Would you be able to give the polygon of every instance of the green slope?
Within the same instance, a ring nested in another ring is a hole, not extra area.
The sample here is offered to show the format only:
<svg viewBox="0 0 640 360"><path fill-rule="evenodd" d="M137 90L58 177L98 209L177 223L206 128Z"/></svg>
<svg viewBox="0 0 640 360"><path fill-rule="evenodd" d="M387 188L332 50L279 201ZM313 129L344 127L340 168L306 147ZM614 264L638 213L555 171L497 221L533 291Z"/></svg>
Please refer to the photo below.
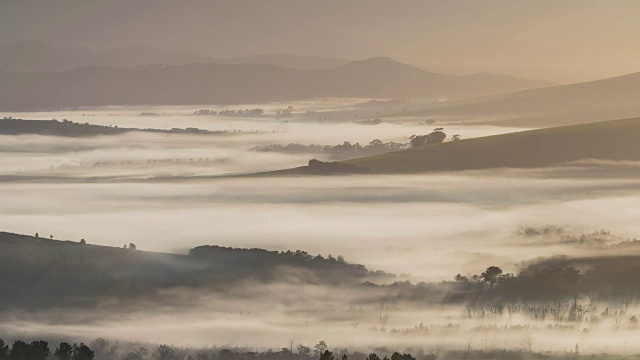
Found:
<svg viewBox="0 0 640 360"><path fill-rule="evenodd" d="M640 160L640 118L627 119L543 129L492 136L426 146L425 147L344 161L343 163L370 168L371 173L403 173L437 171L485 169L506 167L523 168L542 167L585 159L616 160Z"/></svg>

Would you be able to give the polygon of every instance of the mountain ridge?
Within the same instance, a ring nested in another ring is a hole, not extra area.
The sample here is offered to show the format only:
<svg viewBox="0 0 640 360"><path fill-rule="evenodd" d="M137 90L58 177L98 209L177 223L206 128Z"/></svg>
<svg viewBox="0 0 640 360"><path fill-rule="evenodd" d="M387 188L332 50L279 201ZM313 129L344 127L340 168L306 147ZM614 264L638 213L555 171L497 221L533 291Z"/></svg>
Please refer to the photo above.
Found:
<svg viewBox="0 0 640 360"><path fill-rule="evenodd" d="M257 103L277 101L291 101L324 97L400 98L419 97L469 97L507 92L540 86L539 82L520 79L495 78L478 80L456 75L440 74L427 71L386 58L380 57L352 62L333 69L309 70L292 69L266 64L228 64L206 63L138 67L127 69L120 69L113 67L85 67L64 72L44 73L0 73L0 80L5 85L0 91L0 110L17 111L115 105L184 105Z"/></svg>

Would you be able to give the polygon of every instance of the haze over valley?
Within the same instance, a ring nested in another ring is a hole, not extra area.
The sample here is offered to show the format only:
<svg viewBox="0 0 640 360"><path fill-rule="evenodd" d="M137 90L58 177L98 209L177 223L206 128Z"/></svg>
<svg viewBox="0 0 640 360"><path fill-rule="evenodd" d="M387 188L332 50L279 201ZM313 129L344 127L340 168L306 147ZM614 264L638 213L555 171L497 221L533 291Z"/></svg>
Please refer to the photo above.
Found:
<svg viewBox="0 0 640 360"><path fill-rule="evenodd" d="M53 1L42 4L30 0L0 4L0 351L0 360L285 360L623 359L638 358L640 254L640 141L640 78L629 36L636 30L636 2L566 1L407 2L209 1L112 2L108 4Z"/></svg>

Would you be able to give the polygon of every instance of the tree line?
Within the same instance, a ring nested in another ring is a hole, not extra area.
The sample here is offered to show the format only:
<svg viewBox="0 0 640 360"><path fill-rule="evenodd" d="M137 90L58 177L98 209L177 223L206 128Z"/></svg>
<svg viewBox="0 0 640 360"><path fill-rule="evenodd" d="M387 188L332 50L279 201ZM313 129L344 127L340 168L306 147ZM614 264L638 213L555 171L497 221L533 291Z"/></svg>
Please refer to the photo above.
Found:
<svg viewBox="0 0 640 360"><path fill-rule="evenodd" d="M99 338L90 343L95 351L83 343L77 344L62 342L52 351L48 342L44 340L28 342L17 340L10 346L0 339L0 360L144 360L148 359L159 360L433 360L435 356L421 356L417 359L409 354L394 352L389 356L380 357L374 353L367 354L359 352L348 353L346 349L339 352L334 352L329 350L325 341L321 341L312 347L300 344L294 349L292 344L289 348L282 348L278 351L269 350L262 352L222 349L216 353L209 350L196 351L195 353L164 344L156 347L151 352L146 348L138 345L121 352L117 344L113 345L103 338ZM386 348L382 351L389 352Z"/></svg>
<svg viewBox="0 0 640 360"><path fill-rule="evenodd" d="M339 160L357 157L377 155L397 151L420 147L444 142L447 136L443 128L436 128L431 133L422 135L412 135L407 143L397 142L384 142L379 139L375 139L364 145L347 141L334 146L328 145L323 146L314 144L308 145L293 143L285 145L275 144L253 147L251 151L266 152L303 153L314 153L327 155L330 159ZM456 141L461 140L460 135L453 135L452 141Z"/></svg>
<svg viewBox="0 0 640 360"><path fill-rule="evenodd" d="M11 347L0 338L0 360L46 360L52 357L57 360L94 360L95 356L95 352L91 350L88 346L83 343L73 345L66 342L61 342L57 348L51 353L48 342L43 340L33 341L29 343L20 340L16 340Z"/></svg>

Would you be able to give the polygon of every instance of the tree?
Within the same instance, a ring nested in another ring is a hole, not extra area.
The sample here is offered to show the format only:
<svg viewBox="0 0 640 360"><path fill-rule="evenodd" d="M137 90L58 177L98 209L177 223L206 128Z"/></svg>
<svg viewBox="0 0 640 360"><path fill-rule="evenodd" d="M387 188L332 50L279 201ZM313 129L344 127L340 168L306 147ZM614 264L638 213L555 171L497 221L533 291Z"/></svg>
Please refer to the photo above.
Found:
<svg viewBox="0 0 640 360"><path fill-rule="evenodd" d="M323 340L321 341L319 341L315 346L314 344L314 348L313 352L317 355L320 355L328 349L328 347L325 341Z"/></svg>
<svg viewBox="0 0 640 360"><path fill-rule="evenodd" d="M446 139L446 134L443 128L435 128L430 134L426 135L412 135L410 138L410 143L413 148L419 147L432 144L441 143Z"/></svg>
<svg viewBox="0 0 640 360"><path fill-rule="evenodd" d="M414 358L409 354L401 354L397 352L394 352L391 357L391 360L417 360Z"/></svg>
<svg viewBox="0 0 640 360"><path fill-rule="evenodd" d="M461 136L458 134L456 134L452 136L452 141L457 141L461 140Z"/></svg>
<svg viewBox="0 0 640 360"><path fill-rule="evenodd" d="M39 233L35 233L35 237L38 238L39 238Z"/></svg>
<svg viewBox="0 0 640 360"><path fill-rule="evenodd" d="M11 360L25 360L29 359L29 345L22 341L18 341L20 340L14 342L11 348L10 357Z"/></svg>
<svg viewBox="0 0 640 360"><path fill-rule="evenodd" d="M437 128L433 130L433 132L428 135L430 140L430 143L442 143L446 138L446 134L443 128Z"/></svg>
<svg viewBox="0 0 640 360"><path fill-rule="evenodd" d="M373 139L368 145L368 146L373 147L379 146L383 146L386 144L379 139Z"/></svg>
<svg viewBox="0 0 640 360"><path fill-rule="evenodd" d="M303 345L304 344L299 344L296 349L298 354L304 357L308 357L311 353L311 348L308 347Z"/></svg>
<svg viewBox="0 0 640 360"><path fill-rule="evenodd" d="M95 352L93 351L87 346L83 343L82 342L79 346L75 345L74 344L73 355L73 360L94 360L95 354Z"/></svg>
<svg viewBox="0 0 640 360"><path fill-rule="evenodd" d="M481 274L481 278L486 282L492 285L498 282L499 276L504 272L499 267L493 266L491 266L486 269L486 271Z"/></svg>
<svg viewBox="0 0 640 360"><path fill-rule="evenodd" d="M140 347L125 355L122 360L143 360L146 356L148 354L148 350L144 347Z"/></svg>
<svg viewBox="0 0 640 360"><path fill-rule="evenodd" d="M65 342L61 342L60 345L56 349L54 353L54 356L60 360L71 360L73 353L74 349L73 348L70 344Z"/></svg>
<svg viewBox="0 0 640 360"><path fill-rule="evenodd" d="M328 350L325 350L320 356L319 360L334 360L333 353Z"/></svg>
<svg viewBox="0 0 640 360"><path fill-rule="evenodd" d="M9 349L8 345L3 341L5 340L0 339L0 360L8 360L9 358Z"/></svg>
<svg viewBox="0 0 640 360"><path fill-rule="evenodd" d="M525 337L521 343L522 346L524 351L527 352L531 353L532 351L533 342L533 338L530 331L526 333Z"/></svg>
<svg viewBox="0 0 640 360"><path fill-rule="evenodd" d="M378 355L374 353L370 353L367 358L367 360L381 360Z"/></svg>
<svg viewBox="0 0 640 360"><path fill-rule="evenodd" d="M10 355L10 360L46 360L50 353L48 345L48 342L40 340L42 341L34 341L29 344L22 341L15 341L12 347Z"/></svg>
<svg viewBox="0 0 640 360"><path fill-rule="evenodd" d="M221 350L220 351L218 357L219 360L229 360L233 358L233 353L231 350L227 349L223 349Z"/></svg>
<svg viewBox="0 0 640 360"><path fill-rule="evenodd" d="M81 239L80 244L86 244L86 243L85 239Z"/></svg>
<svg viewBox="0 0 640 360"><path fill-rule="evenodd" d="M33 341L30 345L31 349L30 354L31 352L31 356L30 360L46 360L46 359L50 354L50 352L47 341L39 340L41 341Z"/></svg>
<svg viewBox="0 0 640 360"><path fill-rule="evenodd" d="M166 345L159 345L154 352L152 356L157 360L172 360L174 356L174 352L172 348L170 346Z"/></svg>
<svg viewBox="0 0 640 360"><path fill-rule="evenodd" d="M128 248L131 250L136 250L137 248L135 244L134 243L130 243Z"/></svg>

